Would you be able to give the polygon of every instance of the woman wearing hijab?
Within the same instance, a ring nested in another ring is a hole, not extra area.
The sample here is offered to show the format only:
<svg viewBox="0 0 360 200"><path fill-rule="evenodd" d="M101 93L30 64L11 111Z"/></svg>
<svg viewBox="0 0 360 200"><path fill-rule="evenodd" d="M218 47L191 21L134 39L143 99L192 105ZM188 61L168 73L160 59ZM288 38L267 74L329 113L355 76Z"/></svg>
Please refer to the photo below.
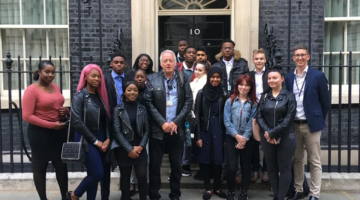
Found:
<svg viewBox="0 0 360 200"><path fill-rule="evenodd" d="M87 200L95 200L97 191L98 183L104 178L104 167L105 153L109 145L108 120L110 116L109 107L104 78L101 68L97 65L93 64L87 64L84 68L81 73L77 91L72 100L71 115L71 121L72 125L75 129L75 141L80 141L81 136L85 153L85 159L84 163L87 170L87 175L73 192L68 192L67 196L69 200L78 200L87 191Z"/></svg>
<svg viewBox="0 0 360 200"><path fill-rule="evenodd" d="M221 178L223 158L223 141L224 135L223 110L226 99L226 95L221 86L222 71L218 68L211 68L207 76L207 82L203 88L203 89L198 92L195 105L195 109L197 122L197 128L195 132L195 138L198 148L197 155L200 166L200 171L204 180L205 190L203 197L204 200L210 199L213 193L222 198L226 198L225 194L221 189ZM213 174L214 182L214 186L211 190L210 177Z"/></svg>

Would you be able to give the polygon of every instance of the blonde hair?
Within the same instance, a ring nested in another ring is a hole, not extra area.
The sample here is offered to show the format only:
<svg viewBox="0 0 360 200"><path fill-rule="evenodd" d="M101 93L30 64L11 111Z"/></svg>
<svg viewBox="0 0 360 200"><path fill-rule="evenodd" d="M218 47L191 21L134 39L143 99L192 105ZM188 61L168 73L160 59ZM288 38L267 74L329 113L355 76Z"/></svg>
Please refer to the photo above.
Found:
<svg viewBox="0 0 360 200"><path fill-rule="evenodd" d="M253 56L255 56L257 54L262 54L266 55L266 53L264 49L262 48L257 49L253 50Z"/></svg>

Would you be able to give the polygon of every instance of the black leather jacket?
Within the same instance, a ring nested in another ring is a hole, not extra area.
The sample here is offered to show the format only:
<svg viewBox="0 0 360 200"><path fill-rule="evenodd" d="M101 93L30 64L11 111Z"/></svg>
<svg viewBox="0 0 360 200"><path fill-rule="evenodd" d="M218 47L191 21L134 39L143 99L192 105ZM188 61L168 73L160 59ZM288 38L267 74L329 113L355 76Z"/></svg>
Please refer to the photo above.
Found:
<svg viewBox="0 0 360 200"><path fill-rule="evenodd" d="M113 120L114 127L113 138L125 151L129 152L133 150L133 146L128 142L134 140L134 134L129 117L123 103L114 109ZM137 131L141 139L140 146L145 147L147 143L149 135L150 130L149 125L149 120L147 112L145 107L139 103L137 103L137 115L136 117Z"/></svg>
<svg viewBox="0 0 360 200"><path fill-rule="evenodd" d="M84 142L85 146L88 140L92 145L97 139L93 134L92 131L96 131L100 129L100 109L91 99L89 93L85 86L82 90L75 94L72 100L71 113L72 114L71 119L71 123L74 128L76 132L81 133L84 138ZM106 139L109 139L108 125L108 121L106 118ZM106 108L104 104L105 110ZM85 118L85 123L84 121Z"/></svg>
<svg viewBox="0 0 360 200"><path fill-rule="evenodd" d="M203 94L203 90L200 90L197 95L196 99L195 108L195 113L197 124L194 137L195 141L199 140L201 135L200 132L201 130L205 130L207 131L209 126L209 122L211 109L211 103L205 99ZM218 101L219 101L219 123L220 123L222 127L223 133L225 133L225 129L223 117L224 115L224 106L227 99L227 95L225 91L223 95Z"/></svg>
<svg viewBox="0 0 360 200"><path fill-rule="evenodd" d="M148 80L144 96L148 110L150 118L150 123L151 133L150 137L161 140L163 139L164 133L161 127L166 121L166 91L164 81L166 80L163 71L159 71L161 72L151 74L148 76ZM176 81L177 86L178 102L176 110L176 116L173 122L177 125L178 129L178 133L182 138L184 135L184 124L185 120L189 113L192 107L193 100L192 96L192 92L190 88L189 82L185 75L183 84L181 80L177 71L175 71Z"/></svg>
<svg viewBox="0 0 360 200"><path fill-rule="evenodd" d="M296 100L294 94L284 89L282 89L278 96L275 99L272 95L272 89L267 93L262 94L258 107L257 116L257 121L262 131L263 132L268 131L270 138L280 138L282 133L289 133L294 132L294 128L293 123L295 117L296 111Z"/></svg>
<svg viewBox="0 0 360 200"><path fill-rule="evenodd" d="M212 67L219 67L222 71L223 76L222 79L222 84L226 92L227 90L229 96L230 95L233 93L236 82L239 77L243 74L245 74L249 72L248 64L246 60L242 58L234 58L233 66L230 72L229 78L229 82L232 90L228 91L227 84L228 79L227 77L226 66L224 62L222 60L223 58L221 57L219 61L213 64Z"/></svg>

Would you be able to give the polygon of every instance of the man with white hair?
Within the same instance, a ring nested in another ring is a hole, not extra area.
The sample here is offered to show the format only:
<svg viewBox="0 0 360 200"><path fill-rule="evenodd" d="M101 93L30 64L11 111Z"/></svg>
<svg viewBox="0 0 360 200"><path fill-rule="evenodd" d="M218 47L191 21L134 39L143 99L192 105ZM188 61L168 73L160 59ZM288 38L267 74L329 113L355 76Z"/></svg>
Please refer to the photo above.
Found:
<svg viewBox="0 0 360 200"><path fill-rule="evenodd" d="M185 135L184 131L184 127L185 120L191 109L193 101L190 87L188 83L187 77L175 70L176 64L176 57L174 52L170 50L164 50L160 56L160 64L163 70L149 75L145 93L145 99L150 117L150 123L149 154L150 158L149 169L149 196L151 200L158 200L162 197L159 193L161 185L160 169L164 152L169 153L169 158L171 170L170 179L170 192L169 196L171 200L179 200L181 195L180 187L183 147Z"/></svg>

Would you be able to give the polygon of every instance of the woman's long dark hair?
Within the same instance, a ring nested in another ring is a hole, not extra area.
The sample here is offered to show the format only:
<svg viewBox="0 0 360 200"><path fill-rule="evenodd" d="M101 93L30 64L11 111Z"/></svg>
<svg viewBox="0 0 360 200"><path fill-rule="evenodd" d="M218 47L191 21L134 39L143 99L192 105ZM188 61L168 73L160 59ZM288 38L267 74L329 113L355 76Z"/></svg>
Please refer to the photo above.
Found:
<svg viewBox="0 0 360 200"><path fill-rule="evenodd" d="M145 70L147 75L152 73L154 72L153 69L153 61L149 55L147 54L140 54L135 60L134 64L133 65L133 71L136 72L139 68L138 63L139 65L139 60L144 56L148 58L150 62L148 68Z"/></svg>
<svg viewBox="0 0 360 200"><path fill-rule="evenodd" d="M39 80L39 71L40 71L46 67L48 65L54 66L55 67L53 63L52 62L47 60L42 60L44 61L40 61L38 65L38 69L33 72L33 80L35 81Z"/></svg>
<svg viewBox="0 0 360 200"><path fill-rule="evenodd" d="M255 84L254 81L249 74L242 74L237 80L236 84L234 88L234 93L230 96L231 102L232 104L234 100L239 94L238 85L240 85L244 80L249 86L250 84L250 90L248 94L248 97L253 104L255 105L257 104L256 101Z"/></svg>

